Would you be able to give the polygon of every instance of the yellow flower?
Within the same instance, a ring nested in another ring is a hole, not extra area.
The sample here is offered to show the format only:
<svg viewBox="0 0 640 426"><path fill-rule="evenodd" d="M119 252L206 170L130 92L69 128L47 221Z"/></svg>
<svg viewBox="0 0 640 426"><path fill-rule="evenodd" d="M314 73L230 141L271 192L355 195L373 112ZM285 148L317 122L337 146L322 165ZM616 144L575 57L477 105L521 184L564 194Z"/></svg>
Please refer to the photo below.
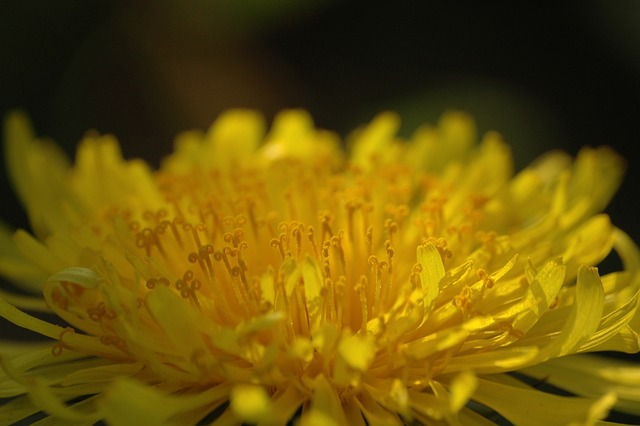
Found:
<svg viewBox="0 0 640 426"><path fill-rule="evenodd" d="M142 160L124 161L113 137L90 135L81 142L73 166L50 143L34 138L24 116L12 114L6 124L6 155L12 181L28 212L33 232L0 233L0 272L30 294L2 293L0 315L17 325L54 340L26 347L13 343L2 345L0 397L14 397L0 408L0 423L8 424L43 410L62 423L92 424L101 419L112 425L151 424L285 424L296 416L302 425L472 424L492 424L491 411L518 425L589 424L606 417L612 407L639 414L639 373L587 355L572 355L598 351L639 351L640 315L636 315L640 282L640 254L635 244L601 212L619 185L624 162L608 148L583 149L574 160L559 152L548 154L514 176L509 149L496 133L488 133L476 146L473 121L459 112L445 113L437 127L420 127L407 142L397 137L398 117L387 112L351 135L345 154L335 134L315 129L307 113L292 110L279 115L266 136L262 117L251 111L230 111L218 119L207 133L186 133L177 138L175 150L154 173ZM595 266L615 249L624 270L600 276ZM535 380L547 381L583 397L565 397L536 390ZM54 312L60 320L53 324L24 311Z"/></svg>

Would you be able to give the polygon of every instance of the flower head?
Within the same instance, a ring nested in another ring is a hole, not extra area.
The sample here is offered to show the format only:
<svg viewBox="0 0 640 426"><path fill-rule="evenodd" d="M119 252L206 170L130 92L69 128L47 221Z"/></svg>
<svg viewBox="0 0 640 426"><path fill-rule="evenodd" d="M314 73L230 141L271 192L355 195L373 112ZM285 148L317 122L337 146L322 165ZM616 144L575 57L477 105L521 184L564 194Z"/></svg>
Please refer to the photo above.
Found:
<svg viewBox="0 0 640 426"><path fill-rule="evenodd" d="M0 301L0 315L18 325L54 340L3 356L0 396L16 398L0 408L0 422L15 421L41 410L59 419L87 424L103 419L110 424L195 424L207 418L216 423L284 424L299 414L302 424L399 424L412 421L423 424L485 424L492 409L516 424L591 422L605 417L620 395L622 409L634 406L632 394L619 386L603 394L592 388L580 398L545 394L508 373L518 372L541 379L568 355L605 350L638 352L640 320L637 314L640 255L634 243L601 213L620 183L622 160L608 148L583 149L574 160L562 153L550 153L514 176L509 149L496 133L488 133L476 146L473 121L461 112L445 113L437 127L420 127L407 142L397 137L398 117L384 113L351 136L346 154L333 133L316 130L306 112L290 111L280 114L265 137L262 117L251 111L230 111L219 118L206 134L186 133L177 138L175 150L155 172L140 160L124 161L114 138L90 134L81 143L72 167L53 145L34 138L23 115L8 118L6 150L12 181L28 212L33 234L21 230L0 239L0 271L32 295L5 294ZM622 260L624 270L601 276L595 266L614 249ZM51 311L62 321L55 325L24 312Z"/></svg>

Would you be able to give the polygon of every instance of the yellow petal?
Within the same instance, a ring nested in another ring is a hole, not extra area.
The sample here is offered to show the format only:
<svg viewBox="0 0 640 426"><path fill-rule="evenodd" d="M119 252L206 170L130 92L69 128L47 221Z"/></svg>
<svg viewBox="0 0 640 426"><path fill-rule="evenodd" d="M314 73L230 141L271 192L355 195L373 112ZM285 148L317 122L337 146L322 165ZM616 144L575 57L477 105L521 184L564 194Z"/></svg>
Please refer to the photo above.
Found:
<svg viewBox="0 0 640 426"><path fill-rule="evenodd" d="M441 256L437 248L432 244L426 244L417 247L417 262L421 266L420 277L424 298L424 308L427 313L431 311L439 292L439 284L441 280L445 275L445 271Z"/></svg>
<svg viewBox="0 0 640 426"><path fill-rule="evenodd" d="M540 356L545 358L566 355L573 352L597 330L602 314L604 302L604 290L596 268L590 267L581 267L578 273L578 278L576 286L575 301L570 315L566 323L561 332L555 340L541 351Z"/></svg>
<svg viewBox="0 0 640 426"><path fill-rule="evenodd" d="M229 110L219 117L210 128L205 137L205 147L206 151L202 153L201 161L205 162L204 167L209 168L214 165L219 168L225 169L234 164L241 164L257 149L264 132L264 121L261 115L254 111L246 110Z"/></svg>
<svg viewBox="0 0 640 426"><path fill-rule="evenodd" d="M36 406L27 395L20 396L0 405L0 424L9 425L19 424L20 421L28 417L41 411L41 408Z"/></svg>
<svg viewBox="0 0 640 426"><path fill-rule="evenodd" d="M355 400L357 404L360 408L366 420L368 425L375 426L402 426L403 423L396 413L393 413L387 410L376 401L367 393L363 391Z"/></svg>
<svg viewBox="0 0 640 426"><path fill-rule="evenodd" d="M301 417L299 424L302 426L345 426L349 423L339 423L330 415L324 412L320 411L316 409L312 409Z"/></svg>
<svg viewBox="0 0 640 426"><path fill-rule="evenodd" d="M359 371L365 371L372 362L375 355L375 345L372 338L368 336L363 337L355 335L348 336L344 336L340 341L338 349L339 354L346 362L348 366Z"/></svg>
<svg viewBox="0 0 640 426"><path fill-rule="evenodd" d="M169 395L131 379L117 378L104 393L98 403L101 413L110 426L126 426L135 424L164 425L182 425L180 415L201 407L214 406L222 400L227 399L230 391L230 385L219 385L195 394Z"/></svg>
<svg viewBox="0 0 640 426"><path fill-rule="evenodd" d="M307 399L307 396L299 391L295 385L291 384L282 392L274 394L271 403L270 417L261 419L258 423L261 426L276 425L287 424L294 415L303 402Z"/></svg>
<svg viewBox="0 0 640 426"><path fill-rule="evenodd" d="M611 391L617 395L616 410L626 412L631 414L640 415L640 369L636 363L591 355L574 355L550 360L542 364L523 369L522 373L579 395L591 397L596 397Z"/></svg>
<svg viewBox="0 0 640 426"><path fill-rule="evenodd" d="M53 274L63 269L67 266L61 259L46 246L26 232L22 230L17 230L13 237L16 246L22 255L33 263L33 265L49 275Z"/></svg>
<svg viewBox="0 0 640 426"><path fill-rule="evenodd" d="M62 223L62 211L59 207L60 201L67 198L67 188L63 181L63 177L66 173L68 168L68 161L60 149L55 145L49 142L36 140L27 117L23 113L13 112L7 117L5 125L5 150L7 157L7 167L11 181L24 204L28 214L32 228L39 237L46 237L51 231Z"/></svg>
<svg viewBox="0 0 640 426"><path fill-rule="evenodd" d="M13 232L4 224L0 220L0 274L14 282L18 283L22 288L31 292L39 292L42 288L42 282L47 278L47 273L36 266L21 254L16 246L12 237Z"/></svg>
<svg viewBox="0 0 640 426"><path fill-rule="evenodd" d="M95 288L99 282L103 279L98 273L88 268L80 267L70 267L54 274L49 277L47 281L52 282L70 282L81 286L84 288Z"/></svg>
<svg viewBox="0 0 640 426"><path fill-rule="evenodd" d="M188 306L186 302L167 288L163 286L159 286L147 295L147 305L157 323L163 331L168 339L173 343L173 347L184 359L189 360L194 354L204 350L203 343L200 336L198 328L206 326L197 316L195 310Z"/></svg>
<svg viewBox="0 0 640 426"><path fill-rule="evenodd" d="M12 362L5 358L0 357L0 363L3 369L10 377L24 386L34 404L46 412L63 420L73 422L95 422L101 417L92 406L89 410L81 411L68 406L65 403L44 380L38 377L33 377L27 378L16 370Z"/></svg>
<svg viewBox="0 0 640 426"><path fill-rule="evenodd" d="M388 149L399 127L400 123L399 117L395 113L388 112L378 115L370 124L360 131L353 147L351 158L354 163L368 171L376 161L380 161L384 156L388 156Z"/></svg>
<svg viewBox="0 0 640 426"><path fill-rule="evenodd" d="M487 352L483 352L467 355L460 355L453 358L447 365L444 370L445 373L463 371L471 369L477 373L485 374L498 373L508 371L512 371L527 365L539 356L539 352L538 348L534 346L528 347L509 347L497 349Z"/></svg>
<svg viewBox="0 0 640 426"><path fill-rule="evenodd" d="M520 426L538 426L544 424L556 424L560 425L577 424L591 425L605 418L616 400L614 394L607 394L597 399L592 398L566 397L544 393L536 390L510 386L484 379L480 379L473 399L493 409L511 422Z"/></svg>
<svg viewBox="0 0 640 426"><path fill-rule="evenodd" d="M310 409L307 413L303 413L301 420L302 424L307 423L306 417L310 415L309 423L315 425L317 421L328 420L330 424L343 425L347 425L345 414L342 405L335 388L330 384L324 375L318 375L312 380L307 378L306 383L312 390L313 394L311 400L311 405Z"/></svg>
<svg viewBox="0 0 640 426"><path fill-rule="evenodd" d="M271 400L264 387L256 385L242 384L234 387L231 392L230 397L230 406L237 416L244 421L252 423L257 423L262 419L267 418L271 416Z"/></svg>
<svg viewBox="0 0 640 426"><path fill-rule="evenodd" d="M358 381L361 373L365 371L371 364L375 356L375 344L372 336L364 336L344 334L340 340L338 347L338 355L333 370L334 380L340 385L345 386Z"/></svg>
<svg viewBox="0 0 640 426"><path fill-rule="evenodd" d="M471 371L467 370L456 376L452 381L449 389L451 394L450 403L450 408L452 412L457 413L464 407L474 393L477 387L477 378Z"/></svg>

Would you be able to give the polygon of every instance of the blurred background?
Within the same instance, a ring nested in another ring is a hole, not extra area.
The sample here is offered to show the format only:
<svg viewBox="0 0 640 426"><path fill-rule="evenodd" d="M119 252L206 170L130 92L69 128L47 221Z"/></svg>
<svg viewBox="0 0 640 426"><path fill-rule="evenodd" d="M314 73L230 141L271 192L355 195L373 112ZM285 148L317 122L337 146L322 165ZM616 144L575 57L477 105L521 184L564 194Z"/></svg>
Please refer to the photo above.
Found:
<svg viewBox="0 0 640 426"><path fill-rule="evenodd" d="M561 148L575 155L580 146L610 145L627 158L629 167L624 185L608 210L614 222L640 243L639 205L636 188L640 180L640 55L640 2L635 0L602 1L560 2L549 8L530 2L476 1L363 1L229 0L39 1L3 2L0 18L0 114L19 107L30 114L37 134L53 138L72 156L77 143L88 128L117 135L126 157L141 157L156 165L170 150L176 133L193 128L206 129L220 112L231 107L259 108L269 120L283 108L301 107L310 111L319 127L335 130L343 136L384 109L400 112L403 120L402 133L407 136L421 122L435 123L440 113L451 108L462 109L475 116L480 131L498 130L512 146L519 169L548 149ZM29 226L7 181L4 163L0 161L0 219L16 227Z"/></svg>
<svg viewBox="0 0 640 426"><path fill-rule="evenodd" d="M55 139L71 157L80 138L89 129L117 135L126 157L143 157L155 166L171 149L175 134L193 128L206 129L220 112L233 106L260 109L269 121L283 108L301 107L310 111L318 126L336 131L343 136L383 110L397 110L403 119L402 133L407 136L422 122L435 123L442 112L451 108L466 110L476 118L480 132L497 129L511 145L519 169L547 150L561 148L574 155L581 146L611 145L629 160L627 178L609 210L614 222L640 242L639 202L636 196L640 161L640 56L640 1L584 1L580 9L565 1L548 8L534 4L518 5L497 1L379 1L214 0L56 1L4 2L0 19L0 114L15 108L24 109L32 118L37 134ZM16 227L27 227L26 219L7 181L4 162L0 162L0 219Z"/></svg>
<svg viewBox="0 0 640 426"><path fill-rule="evenodd" d="M629 170L623 188L609 210L616 223L640 241L639 203L635 195L640 157L635 148L640 139L640 1L586 1L578 8L564 1L551 8L496 1L384 1L208 0L179 1L175 0L102 1L64 0L56 2L30 1L4 3L0 21L0 113L19 107L30 114L38 134L53 138L72 156L76 144L88 128L117 135L127 157L142 157L154 164L171 149L173 138L180 131L195 128L206 129L220 112L233 106L261 109L269 121L282 108L303 107L311 112L318 126L346 134L384 109L400 112L406 136L421 122L435 122L442 112L452 107L473 113L481 132L498 129L513 147L518 168L549 149L562 148L573 154L583 145L611 145L629 159ZM15 226L27 225L1 169L0 217Z"/></svg>

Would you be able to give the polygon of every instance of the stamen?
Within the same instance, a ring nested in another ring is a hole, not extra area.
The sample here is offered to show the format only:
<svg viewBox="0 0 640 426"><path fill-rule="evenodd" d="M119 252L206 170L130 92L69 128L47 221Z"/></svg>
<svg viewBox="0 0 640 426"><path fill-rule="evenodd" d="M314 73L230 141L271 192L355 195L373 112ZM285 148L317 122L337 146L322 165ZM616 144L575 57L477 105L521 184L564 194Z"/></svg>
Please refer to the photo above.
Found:
<svg viewBox="0 0 640 426"><path fill-rule="evenodd" d="M296 243L296 258L300 258L301 257L302 249L302 230L304 229L304 225L300 224L297 224L295 228L294 228L292 232L294 239Z"/></svg>
<svg viewBox="0 0 640 426"><path fill-rule="evenodd" d="M328 238L332 237L333 235L330 224L331 224L332 218L329 212L325 212L321 213L320 218L322 226L322 240L324 241Z"/></svg>
<svg viewBox="0 0 640 426"><path fill-rule="evenodd" d="M155 288L156 288L157 285L164 285L165 287L169 287L170 285L170 281L164 277L159 277L161 278L151 278L146 281L146 287L151 290Z"/></svg>
<svg viewBox="0 0 640 426"><path fill-rule="evenodd" d="M174 218L170 223L171 230L174 237L178 243L180 247L183 247L183 243L179 232L178 231L177 227L184 224L184 221L180 218Z"/></svg>
<svg viewBox="0 0 640 426"><path fill-rule="evenodd" d="M334 289L334 284L331 278L327 277L324 281L324 285L323 289L325 293L322 302L325 307L325 312L328 311L330 323L335 324L337 317L335 298Z"/></svg>
<svg viewBox="0 0 640 426"><path fill-rule="evenodd" d="M69 348L71 347L64 343L63 338L66 334L74 334L75 330L71 327L66 327L65 329L61 331L58 340L58 342L53 346L51 351L53 356L58 356L62 355L62 351L65 349L71 349Z"/></svg>
<svg viewBox="0 0 640 426"><path fill-rule="evenodd" d="M411 285L411 291L418 289L421 287L420 273L422 272L422 265L418 263L417 263L413 265L412 270L410 274L409 281Z"/></svg>
<svg viewBox="0 0 640 426"><path fill-rule="evenodd" d="M355 289L358 294L361 307L361 319L360 332L365 334L368 321L368 313L369 309L368 307L366 291L368 286L368 278L364 275L360 277L359 282L355 285Z"/></svg>
<svg viewBox="0 0 640 426"><path fill-rule="evenodd" d="M249 314L247 295L244 286L237 285L237 276L243 275L239 267L233 267L228 258L233 255L233 249L229 247L224 247L223 251L214 253L214 259L223 262L231 279L231 286L237 303L245 313L245 316Z"/></svg>
<svg viewBox="0 0 640 426"><path fill-rule="evenodd" d="M470 287L464 286L461 292L453 298L453 303L465 316L472 312L473 306L472 291Z"/></svg>
<svg viewBox="0 0 640 426"><path fill-rule="evenodd" d="M111 309L106 309L104 302L100 302L94 307L88 307L86 311L92 321L96 322L100 322L105 317L109 320L114 320L117 316L114 311L110 310Z"/></svg>
<svg viewBox="0 0 640 426"><path fill-rule="evenodd" d="M394 248L391 246L391 242L389 241L388 241L389 244L385 244L386 248L387 256L387 262L389 266L389 275L391 276L393 272L393 259L395 252Z"/></svg>
<svg viewBox="0 0 640 426"><path fill-rule="evenodd" d="M199 248L197 253L193 252L188 255L188 259L189 263L198 263L203 273L210 277L214 275L213 266L211 260L211 256L214 252L214 247L210 244L206 244Z"/></svg>
<svg viewBox="0 0 640 426"><path fill-rule="evenodd" d="M190 231L197 248L199 249L202 245L199 233L207 231L206 230L205 224L199 223L194 226L188 223L183 224L183 229L188 232Z"/></svg>
<svg viewBox="0 0 640 426"><path fill-rule="evenodd" d="M494 281L487 273L484 269L478 269L476 273L479 279L483 280L484 287L488 289L490 289L494 286L495 282Z"/></svg>
<svg viewBox="0 0 640 426"><path fill-rule="evenodd" d="M269 243L271 248L277 248L280 254L282 260L286 259L285 258L284 244L283 242L286 237L286 235L284 234L280 234L279 238L272 238Z"/></svg>
<svg viewBox="0 0 640 426"><path fill-rule="evenodd" d="M128 350L126 341L121 338L122 337L116 336L114 336L104 335L100 337L100 341L105 345L114 346L123 352L127 352Z"/></svg>
<svg viewBox="0 0 640 426"><path fill-rule="evenodd" d="M195 291L201 289L201 285L200 280L194 279L194 275L191 270L187 270L184 274L182 279L178 279L175 283L175 287L180 293L181 297L192 300L199 309L200 305Z"/></svg>
<svg viewBox="0 0 640 426"><path fill-rule="evenodd" d="M373 228L374 227L370 226L366 229L365 239L367 246L367 253L369 254L373 254Z"/></svg>
<svg viewBox="0 0 640 426"><path fill-rule="evenodd" d="M342 268L343 273L346 275L347 272L345 255L344 250L342 244L342 239L344 234L343 231L339 231L337 235L331 237L330 241L330 245L334 247L338 255L338 259Z"/></svg>
<svg viewBox="0 0 640 426"><path fill-rule="evenodd" d="M174 193L166 193L165 198L170 205L172 205L175 211L175 217L180 219L183 220L185 216L180 206L180 196Z"/></svg>
<svg viewBox="0 0 640 426"><path fill-rule="evenodd" d="M370 274L374 281L373 290L373 315L377 315L380 310L384 308L383 303L388 295L388 289L383 286L382 278L382 274L389 266L388 262L380 261L374 254L368 257L368 262L371 267L371 271Z"/></svg>
<svg viewBox="0 0 640 426"><path fill-rule="evenodd" d="M137 234L136 239L136 246L140 248L144 248L147 257L151 257L151 250L153 246L156 246L160 252L164 255L164 251L160 243L158 236L154 230L150 228L145 228Z"/></svg>
<svg viewBox="0 0 640 426"><path fill-rule="evenodd" d="M352 200L346 201L345 207L347 211L347 230L348 236L350 241L353 241L354 236L353 223L354 218L353 218L355 211L359 208L359 204Z"/></svg>
<svg viewBox="0 0 640 426"><path fill-rule="evenodd" d="M394 235L397 231L397 223L395 222L390 219L386 219L384 223L384 226L387 232L389 239L390 243L393 244L393 237Z"/></svg>
<svg viewBox="0 0 640 426"><path fill-rule="evenodd" d="M162 222L162 221L166 216L167 218L168 213L166 209L160 209L155 212L153 212L149 210L145 210L142 216L144 220L151 223L156 225Z"/></svg>

